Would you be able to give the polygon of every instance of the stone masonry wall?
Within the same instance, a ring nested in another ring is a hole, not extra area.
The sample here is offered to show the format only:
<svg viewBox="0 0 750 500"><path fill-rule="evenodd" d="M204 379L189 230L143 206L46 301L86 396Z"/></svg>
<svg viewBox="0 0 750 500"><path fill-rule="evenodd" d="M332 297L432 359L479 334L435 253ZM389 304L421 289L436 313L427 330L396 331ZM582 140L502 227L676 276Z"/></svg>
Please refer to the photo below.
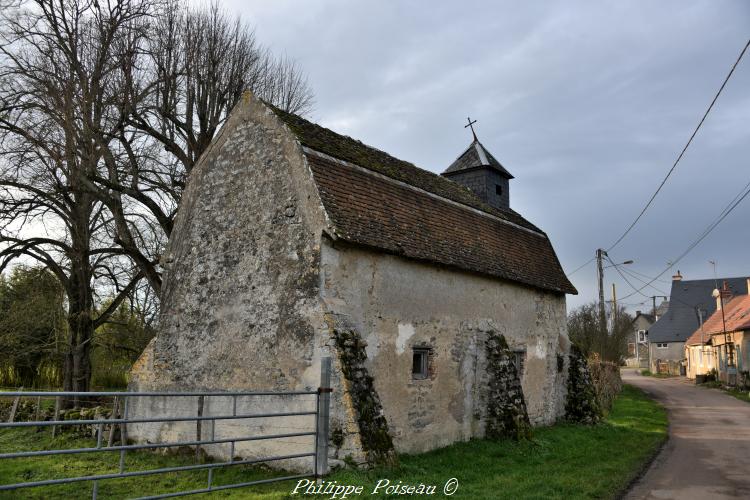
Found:
<svg viewBox="0 0 750 500"><path fill-rule="evenodd" d="M499 438L528 439L531 435L531 429L523 392L517 369L514 363L513 354L503 336L491 331L486 341L488 380L486 427L486 438Z"/></svg>
<svg viewBox="0 0 750 500"><path fill-rule="evenodd" d="M525 351L524 371L520 378L530 423L534 425L551 424L564 415L569 342L565 328L565 297L465 273L458 272L331 242L324 239L321 252L321 292L329 310L348 318L366 344L366 366L381 400L396 451L415 453L486 435L489 378L486 342L491 334L503 335L511 351ZM412 378L412 357L414 348L429 350L429 375L422 379Z"/></svg>
<svg viewBox="0 0 750 500"><path fill-rule="evenodd" d="M163 263L166 268L158 334L132 371L131 390L305 390L318 388L320 373L319 357L331 354L330 335L320 300L319 271L320 238L327 225L320 201L299 144L270 110L248 95L233 113L217 139L191 173ZM216 437L291 431L295 429L312 430L310 416L248 421L224 421L216 424ZM193 398L162 399L153 398L133 401L131 416L196 415L198 401ZM239 398L237 411L249 413L315 409L314 397ZM245 457L312 450L313 437L299 437L282 441L237 443L236 454ZM131 434L138 439L155 441L197 437L195 423L134 425ZM231 398L207 398L203 414L232 414ZM215 446L211 454L227 457L229 446Z"/></svg>

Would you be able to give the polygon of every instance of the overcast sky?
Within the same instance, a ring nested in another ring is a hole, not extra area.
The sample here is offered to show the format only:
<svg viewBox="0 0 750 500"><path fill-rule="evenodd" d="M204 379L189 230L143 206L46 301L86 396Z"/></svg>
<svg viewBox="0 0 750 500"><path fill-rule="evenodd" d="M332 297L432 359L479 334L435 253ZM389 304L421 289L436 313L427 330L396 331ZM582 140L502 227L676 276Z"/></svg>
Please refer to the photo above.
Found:
<svg viewBox="0 0 750 500"><path fill-rule="evenodd" d="M515 177L510 186L511 207L547 232L567 273L593 256L596 247L609 247L635 217L666 174L750 36L750 1L511 2L325 1L225 0L224 4L254 25L260 41L298 61L307 73L317 98L312 120L437 173L442 171L463 151L472 137L463 127L468 115L477 120L478 138ZM631 270L653 277L686 248L750 179L750 57L747 53L690 149L641 223L610 255L617 262L633 259ZM646 295L669 293L670 277L677 268L687 280L714 277L708 260L717 260L719 276L750 275L750 196L711 235L659 281L642 292ZM595 266L590 264L570 277L580 294L568 297L568 309L596 298ZM613 280L621 298L634 291L611 269L606 271L607 297ZM652 301L636 294L624 300L632 309L647 309Z"/></svg>

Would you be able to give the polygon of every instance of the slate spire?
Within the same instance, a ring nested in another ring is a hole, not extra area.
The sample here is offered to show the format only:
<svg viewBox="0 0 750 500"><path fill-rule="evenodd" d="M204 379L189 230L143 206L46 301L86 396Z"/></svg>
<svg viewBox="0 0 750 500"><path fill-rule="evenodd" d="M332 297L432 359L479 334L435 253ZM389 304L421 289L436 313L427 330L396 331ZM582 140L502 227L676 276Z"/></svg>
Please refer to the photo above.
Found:
<svg viewBox="0 0 750 500"><path fill-rule="evenodd" d="M508 209L510 205L509 200L509 180L514 178L482 144L477 138L473 125L476 121L469 120L469 124L464 127L471 127L473 140L466 150L444 171L442 175L468 188L484 201L495 208Z"/></svg>

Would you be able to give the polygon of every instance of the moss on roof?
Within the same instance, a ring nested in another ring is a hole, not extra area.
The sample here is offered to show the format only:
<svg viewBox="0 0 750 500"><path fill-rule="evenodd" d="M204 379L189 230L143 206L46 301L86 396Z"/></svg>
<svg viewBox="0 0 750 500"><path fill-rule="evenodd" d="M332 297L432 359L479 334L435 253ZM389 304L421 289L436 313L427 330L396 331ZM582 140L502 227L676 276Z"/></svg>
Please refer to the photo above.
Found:
<svg viewBox="0 0 750 500"><path fill-rule="evenodd" d="M461 203L529 229L542 233L542 231L510 208L506 210L492 207L484 202L467 188L437 174L420 168L409 162L398 159L382 151L350 137L341 135L321 126L308 121L296 115L285 112L269 104L270 109L286 124L304 146L341 160L349 162L456 202Z"/></svg>

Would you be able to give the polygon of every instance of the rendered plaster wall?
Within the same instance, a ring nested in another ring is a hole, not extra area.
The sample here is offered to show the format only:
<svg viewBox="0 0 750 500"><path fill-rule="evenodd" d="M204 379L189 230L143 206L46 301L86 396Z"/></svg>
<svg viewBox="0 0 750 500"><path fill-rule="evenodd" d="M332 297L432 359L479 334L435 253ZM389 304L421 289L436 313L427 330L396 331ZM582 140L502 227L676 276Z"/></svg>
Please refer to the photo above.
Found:
<svg viewBox="0 0 750 500"><path fill-rule="evenodd" d="M716 368L715 359L715 353L712 346L697 345L685 346L685 357L687 358L688 362L686 373L687 378L691 379L695 379L696 375L703 375L709 373L711 370Z"/></svg>
<svg viewBox="0 0 750 500"><path fill-rule="evenodd" d="M322 294L330 310L349 318L366 343L367 369L373 377L397 451L419 452L484 435L487 400L486 340L491 332L503 335L511 349L525 349L526 355L522 384L531 424L550 424L564 414L569 342L565 326L565 299L563 295L547 293L508 283L339 244L330 244L324 239L321 252ZM429 377L423 380L412 379L412 350L415 346L431 348Z"/></svg>
<svg viewBox="0 0 750 500"><path fill-rule="evenodd" d="M235 110L218 138L191 174L164 260L165 272L159 333L132 371L131 390L316 390L320 382L320 356L329 355L331 342L319 295L319 268L320 236L325 228L324 213L299 145L269 109L247 95ZM217 422L215 432L216 438L314 430L314 416ZM197 398L172 399L148 398L131 402L130 416L195 415L198 410ZM237 442L235 454L242 457L286 454L312 450L313 437L299 437L282 441ZM131 436L137 439L162 442L196 438L196 422L131 425ZM315 408L315 397L240 398L237 412L253 413L308 410ZM207 398L202 415L232 415L232 397ZM228 458L229 444L212 447L211 453ZM210 425L203 425L203 439L210 434ZM340 376L334 375L334 383L340 383Z"/></svg>
<svg viewBox="0 0 750 500"><path fill-rule="evenodd" d="M657 373L657 365L659 360L666 361L679 362L685 358L685 342L665 342L660 344L666 344L666 347L657 347L658 342L649 342L650 358L650 371L653 373Z"/></svg>

